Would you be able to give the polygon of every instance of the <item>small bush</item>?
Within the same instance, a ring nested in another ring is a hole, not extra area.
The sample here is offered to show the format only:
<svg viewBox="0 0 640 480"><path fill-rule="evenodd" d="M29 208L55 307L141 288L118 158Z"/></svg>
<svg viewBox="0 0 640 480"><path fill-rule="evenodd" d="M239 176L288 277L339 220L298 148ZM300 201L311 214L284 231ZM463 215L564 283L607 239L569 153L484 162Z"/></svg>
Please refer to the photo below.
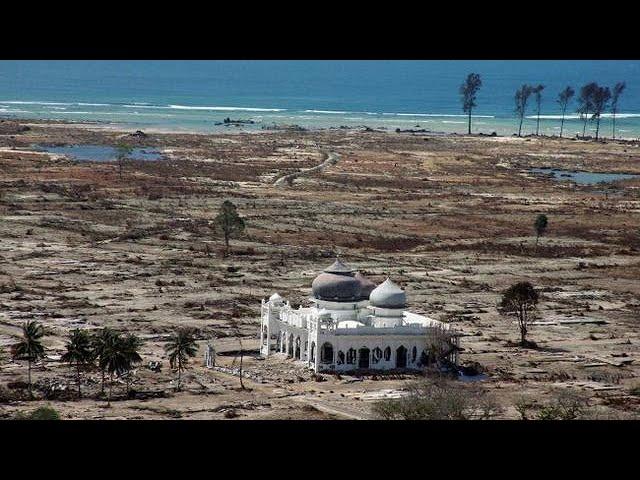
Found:
<svg viewBox="0 0 640 480"><path fill-rule="evenodd" d="M585 399L574 393L570 392L560 392L552 402L548 403L542 407L538 414L538 419L543 420L573 420L581 418L585 413L587 403Z"/></svg>
<svg viewBox="0 0 640 480"><path fill-rule="evenodd" d="M376 417L388 420L455 420L488 419L499 413L502 409L491 395L477 385L467 385L455 380L441 378L434 381L424 380L410 384L408 388L408 394L398 399L388 399L379 401L374 404L372 410Z"/></svg>
<svg viewBox="0 0 640 480"><path fill-rule="evenodd" d="M224 414L224 418L231 419L236 418L239 416L235 409L228 409L230 410L226 410Z"/></svg>
<svg viewBox="0 0 640 480"><path fill-rule="evenodd" d="M49 406L43 406L45 407L40 407L27 414L19 413L15 418L22 420L60 420L60 416L58 412L53 408Z"/></svg>

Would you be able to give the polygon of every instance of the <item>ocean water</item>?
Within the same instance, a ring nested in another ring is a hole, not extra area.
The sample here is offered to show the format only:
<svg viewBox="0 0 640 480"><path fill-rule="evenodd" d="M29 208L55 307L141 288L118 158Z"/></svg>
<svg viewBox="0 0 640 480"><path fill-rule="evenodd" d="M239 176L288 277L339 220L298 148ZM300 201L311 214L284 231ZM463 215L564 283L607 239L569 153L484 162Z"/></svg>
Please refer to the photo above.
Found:
<svg viewBox="0 0 640 480"><path fill-rule="evenodd" d="M468 61L447 61L0 61L0 116L5 118L46 119L98 122L115 127L180 131L254 131L273 125L298 125L309 128L354 127L366 126L391 130L420 128L438 132L466 132L466 117L462 112L458 89L468 72L480 73L483 81L473 119L473 132L511 135L517 131L513 97L516 89L523 83L544 85L541 122L541 133L558 134L560 109L555 100L560 90L569 84L576 89L591 80L610 87L619 81L627 81L627 88L621 98L616 123L617 137L640 138L640 61ZM582 122L575 113L575 100L568 111L564 132L568 137L582 132ZM525 134L535 132L535 103L531 100L523 130ZM227 117L236 120L251 120L256 123L237 126L214 125ZM611 115L604 115L601 121L601 135L611 136ZM587 131L595 130L595 125L589 125Z"/></svg>

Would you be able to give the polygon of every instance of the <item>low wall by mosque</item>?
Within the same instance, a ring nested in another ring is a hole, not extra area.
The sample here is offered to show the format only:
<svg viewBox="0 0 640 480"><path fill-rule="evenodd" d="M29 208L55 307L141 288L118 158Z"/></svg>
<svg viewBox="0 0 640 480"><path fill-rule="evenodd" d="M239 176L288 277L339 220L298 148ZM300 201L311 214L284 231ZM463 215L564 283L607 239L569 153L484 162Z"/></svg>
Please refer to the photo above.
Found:
<svg viewBox="0 0 640 480"><path fill-rule="evenodd" d="M320 333L324 335L356 335L360 336L365 335L370 335L374 336L381 335L425 335L430 329L429 327L415 326L374 327L370 326L356 326L358 327L346 328L324 328L320 330Z"/></svg>

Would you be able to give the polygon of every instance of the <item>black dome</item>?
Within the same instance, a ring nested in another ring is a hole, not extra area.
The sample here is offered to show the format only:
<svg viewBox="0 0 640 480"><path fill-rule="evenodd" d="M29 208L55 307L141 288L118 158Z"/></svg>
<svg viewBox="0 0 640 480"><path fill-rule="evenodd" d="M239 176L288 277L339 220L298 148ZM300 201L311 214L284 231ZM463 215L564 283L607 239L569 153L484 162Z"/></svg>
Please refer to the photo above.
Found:
<svg viewBox="0 0 640 480"><path fill-rule="evenodd" d="M320 300L342 302L352 302L360 300L361 296L361 281L353 275L352 269L343 263L338 258L336 261L313 280L312 285L312 291L315 298Z"/></svg>
<svg viewBox="0 0 640 480"><path fill-rule="evenodd" d="M330 301L356 301L360 299L361 284L357 279L350 275L343 275L323 272L315 278L312 284L313 295L316 299Z"/></svg>
<svg viewBox="0 0 640 480"><path fill-rule="evenodd" d="M363 275L361 273L357 272L354 277L355 279L359 281L360 285L360 299L364 300L369 298L372 291L376 288L376 284L372 281L367 278Z"/></svg>

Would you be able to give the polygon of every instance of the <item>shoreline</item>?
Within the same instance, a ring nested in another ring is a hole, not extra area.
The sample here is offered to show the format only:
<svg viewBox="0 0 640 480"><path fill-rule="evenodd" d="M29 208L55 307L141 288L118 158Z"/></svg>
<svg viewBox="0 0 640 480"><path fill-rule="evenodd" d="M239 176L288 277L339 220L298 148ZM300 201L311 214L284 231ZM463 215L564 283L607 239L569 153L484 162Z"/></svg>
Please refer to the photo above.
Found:
<svg viewBox="0 0 640 480"><path fill-rule="evenodd" d="M55 126L80 125L91 130L104 130L128 133L137 130L161 134L183 134L252 133L284 130L290 127L312 132L337 130L354 131L365 129L388 132L419 130L429 134L466 136L466 121L438 120L433 119L457 116L452 114L431 115L427 118L419 117L394 121L375 118L361 118L335 117L330 115L313 118L302 116L295 116L272 118L268 115L260 115L256 118L251 117L253 123L224 125L213 117L208 119L201 118L195 119L186 117L173 122L169 119L165 122L131 122L126 119L73 119L39 117L37 113L32 117L23 117L16 115L0 115L0 122L15 122L27 125L48 125ZM473 122L473 136L489 136L495 132L495 136L506 137L515 136L514 118L494 116L488 121L481 115ZM535 135L534 119L526 117L522 136L555 138L559 132L558 119L541 118L540 135ZM617 139L629 141L640 141L640 126L621 125L625 117L621 117L618 123ZM565 125L565 134L562 138L575 138L582 134L582 126L570 123L571 116L568 116ZM603 140L610 140L611 129L609 124L602 122L600 130ZM587 131L587 136L594 136L595 129L590 122Z"/></svg>
<svg viewBox="0 0 640 480"><path fill-rule="evenodd" d="M97 132L109 132L118 134L129 135L140 131L146 134L163 135L179 135L212 136L252 134L270 134L288 132L292 133L363 132L367 133L390 134L420 135L433 137L484 138L500 141L525 141L529 139L552 140L564 140L591 143L595 142L594 138L581 138L565 136L538 135L530 134L519 136L514 134L508 135L502 135L495 132L489 133L480 132L471 134L455 132L432 131L424 129L391 130L370 127L365 125L350 127L302 127L298 125L284 125L278 128L242 129L236 129L205 131L193 129L178 129L149 127L128 127L124 124L92 122L63 122L44 119L9 119L3 118L0 122L10 122L29 127L52 128L74 128ZM598 143L616 143L636 145L640 144L640 139L631 137L618 137L614 139L606 137L598 138Z"/></svg>
<svg viewBox="0 0 640 480"><path fill-rule="evenodd" d="M158 135L122 137L110 130L88 130L81 123L47 124L0 138L2 275L0 296L5 320L0 327L0 344L11 345L26 316L37 319L48 329L46 369L32 369L36 401L7 403L5 411L13 416L49 402L63 418L88 419L224 418L230 407L243 419L326 418L322 410L369 416L370 399L404 387L409 377L364 376L356 383L324 374L322 383L280 355L263 360L247 353L243 358L244 383L254 391L241 390L235 370L239 338L245 351L257 351L261 300L277 292L297 305L306 305L310 281L337 253L378 284L388 276L398 279L418 313L454 323L463 335L462 365L477 365L486 375L482 383L504 409L503 418L515 418L514 399L523 394L542 405L553 400L551 387L566 377L597 412L640 416L635 390L640 369L635 307L640 294L638 255L640 251L640 177L611 185L573 186L528 172L533 167L640 174L640 150L627 144L521 138L330 131L305 133L277 131L262 135ZM144 338L142 366L135 371L134 395L128 395L124 383L115 382L111 408L104 409L99 371L83 372L83 400L77 402L72 388L51 399L49 385L66 385L70 367L60 360L69 334L76 328L97 329L106 326ZM45 153L27 154L21 149L48 142L112 145L121 142L133 146L173 150L165 162L127 162L119 173L118 164L48 159ZM505 289L525 278L541 290L540 318L549 324L532 329L531 338L540 348L518 349L518 362L512 361L517 330L496 308ZM217 371L194 359L182 392L174 392L175 374L166 365L166 338L184 325L198 330L200 350L213 338ZM224 237L210 228L224 200L230 200L246 223L246 234L231 239L231 252L226 252ZM0 385L27 377L25 363L0 364ZM532 224L541 212L549 217L549 230L537 240ZM322 160L318 150L340 154L339 161L309 174ZM596 378L592 365L602 359L615 363ZM611 389L627 403L611 404L600 393ZM143 368L150 362L164 362L161 369ZM21 130L17 124L5 124L4 132ZM291 185L277 178L299 175ZM10 389L17 399L27 389Z"/></svg>

